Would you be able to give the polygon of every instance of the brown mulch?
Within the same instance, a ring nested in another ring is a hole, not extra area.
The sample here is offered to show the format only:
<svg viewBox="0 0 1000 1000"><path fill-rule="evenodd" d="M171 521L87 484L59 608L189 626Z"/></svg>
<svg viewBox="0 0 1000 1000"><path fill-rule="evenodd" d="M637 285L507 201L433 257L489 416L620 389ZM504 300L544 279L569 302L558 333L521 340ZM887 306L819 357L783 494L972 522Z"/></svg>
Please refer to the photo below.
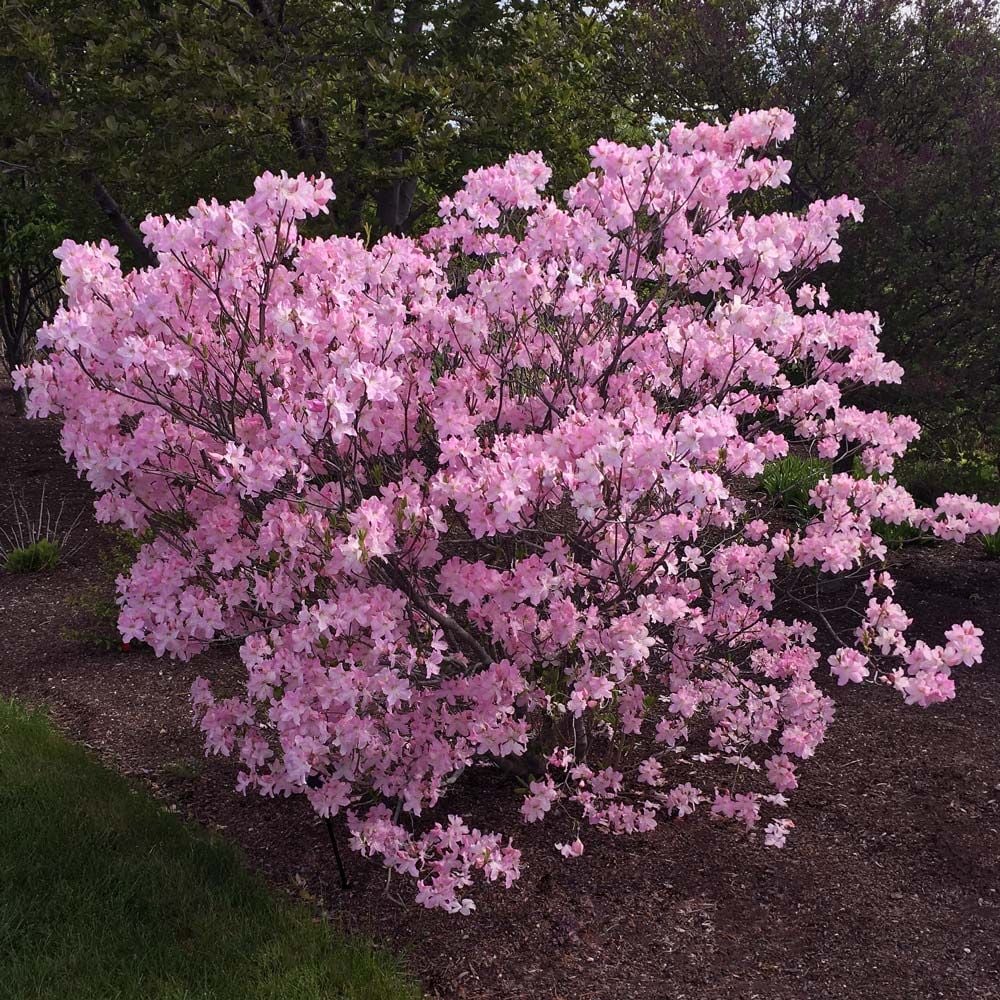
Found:
<svg viewBox="0 0 1000 1000"><path fill-rule="evenodd" d="M431 996L477 1000L720 1000L899 1000L1000 998L1000 567L972 551L936 546L899 556L900 595L927 639L937 638L948 624L971 617L987 631L988 662L960 673L958 699L930 710L908 709L887 690L862 685L838 691L839 713L828 742L807 765L790 809L797 825L785 851L768 851L741 838L732 827L702 819L664 824L651 835L613 840L590 836L585 857L564 862L551 847L567 831L517 822L517 797L502 777L485 771L462 783L447 806L486 829L512 830L527 862L515 888L478 891L478 913L463 919L418 909L407 884L352 854L347 857L353 887L341 893L325 832L300 799L272 801L234 794L232 762L205 758L186 706L189 684L197 674L236 680L240 674L232 650L218 650L186 665L157 660L147 652L102 651L80 635L91 625L79 599L96 588L106 539L87 514L76 531L84 547L56 572L26 577L0 573L0 692L47 706L64 731L146 785L170 807L224 833L273 884L317 903L335 924L370 935L401 954ZM45 482L49 497L73 513L89 507L90 493L60 458L55 424L17 420L8 393L0 400L0 468L14 491L33 503ZM6 484L0 491L0 523L9 516Z"/></svg>

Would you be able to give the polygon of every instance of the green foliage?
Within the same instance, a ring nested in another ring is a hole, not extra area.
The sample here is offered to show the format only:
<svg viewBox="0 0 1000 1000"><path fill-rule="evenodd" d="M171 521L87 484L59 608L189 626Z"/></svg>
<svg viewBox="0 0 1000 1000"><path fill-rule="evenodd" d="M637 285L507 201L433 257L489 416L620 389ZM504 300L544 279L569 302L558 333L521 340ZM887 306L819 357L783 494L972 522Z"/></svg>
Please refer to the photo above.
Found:
<svg viewBox="0 0 1000 1000"><path fill-rule="evenodd" d="M60 547L56 542L46 538L42 538L27 545L11 549L6 554L4 566L7 571L13 573L33 573L53 569L58 564L61 552Z"/></svg>
<svg viewBox="0 0 1000 1000"><path fill-rule="evenodd" d="M321 170L333 177L337 194L331 225L343 233L413 230L433 219L438 198L455 187L468 169L501 160L513 150L544 149L560 183L578 172L590 143L600 136L642 132L622 93L607 84L619 57L601 5L527 0L405 0L399 3L310 2L260 3L106 0L0 0L0 21L10 28L0 38L0 133L11 138L5 158L28 165L50 190L76 189L69 201L74 237L111 232L91 196L98 177L134 225L148 211L182 211L198 197L241 197L261 170Z"/></svg>
<svg viewBox="0 0 1000 1000"><path fill-rule="evenodd" d="M79 241L106 237L118 245L125 265L150 263L137 223L148 213L182 213L198 199L244 197L261 171L324 172L333 178L337 197L329 218L312 228L374 238L386 232L419 232L435 221L438 198L456 189L467 170L503 160L511 151L544 150L558 188L582 171L588 146L599 136L643 139L647 131L624 93L611 85L620 56L604 8L615 4L489 0L405 0L399 3L293 0L262 2L162 0L0 0L0 292L0 339L8 368L29 361L35 332L51 313L60 289L51 251L67 235Z"/></svg>
<svg viewBox="0 0 1000 1000"><path fill-rule="evenodd" d="M81 613L84 621L83 625L65 629L65 633L67 637L82 645L98 651L105 652L120 650L124 647L117 626L119 610L113 594L98 584L90 584L71 601L72 606Z"/></svg>
<svg viewBox="0 0 1000 1000"><path fill-rule="evenodd" d="M36 509L29 510L26 500L11 491L11 503L4 513L4 523L0 525L0 562L8 572L27 573L52 569L61 561L72 556L80 547L72 542L74 531L79 521L80 512L68 525L64 525L65 501L54 507L47 502L45 485L43 484Z"/></svg>
<svg viewBox="0 0 1000 1000"><path fill-rule="evenodd" d="M988 559L995 560L1000 559L1000 532L992 535L982 536L982 542L984 553Z"/></svg>
<svg viewBox="0 0 1000 1000"><path fill-rule="evenodd" d="M934 506L937 500L947 493L975 495L985 501L996 498L998 485L995 468L986 463L954 459L950 462L944 459L910 459L906 457L898 465L895 473L898 482L906 488L918 503L924 506Z"/></svg>
<svg viewBox="0 0 1000 1000"><path fill-rule="evenodd" d="M897 477L921 503L930 504L945 493L973 493L986 502L1000 502L1000 409L990 413L988 409L975 415L968 412L968 402L931 396L921 404L915 403L914 410L919 413L923 434L897 466ZM900 400L901 407L911 402L907 397Z"/></svg>
<svg viewBox="0 0 1000 1000"><path fill-rule="evenodd" d="M872 518L872 530L886 545L891 550L898 550L909 544L933 544L936 540L933 535L907 522L896 524L885 521L879 518ZM856 478L870 477L876 481L884 481L885 477L865 469L859 458L855 457L851 474ZM903 462L898 462L894 474L897 482L910 490L910 484L904 481L903 473L906 467ZM918 499L918 504L923 502Z"/></svg>
<svg viewBox="0 0 1000 1000"><path fill-rule="evenodd" d="M784 458L770 462L765 467L759 478L761 489L796 523L805 523L814 515L815 509L809 499L810 492L832 472L829 463L813 458L790 455Z"/></svg>
<svg viewBox="0 0 1000 1000"><path fill-rule="evenodd" d="M236 850L189 826L53 731L47 721L10 703L0 702L0 915L0 954L4 955L3 995L20 1000L70 997L74 1000L401 1000L416 1000L420 993L391 960L362 941L342 939L303 905L278 899L246 871Z"/></svg>
<svg viewBox="0 0 1000 1000"><path fill-rule="evenodd" d="M908 523L894 524L878 519L873 519L872 526L873 532L881 538L889 549L899 549L910 543L931 544L936 540L931 535Z"/></svg>
<svg viewBox="0 0 1000 1000"><path fill-rule="evenodd" d="M61 242L64 234L61 213L52 199L48 197L24 173L0 171L0 364L9 372L32 359L35 331L53 315L58 299L59 286L55 260L51 250Z"/></svg>
<svg viewBox="0 0 1000 1000"><path fill-rule="evenodd" d="M125 531L116 531L111 534L109 543L102 547L97 558L96 572L91 580L70 602L80 614L84 623L66 631L69 638L86 646L102 651L121 650L122 642L117 625L119 610L116 598L116 581L119 576L127 573L135 559L142 544L141 540Z"/></svg>

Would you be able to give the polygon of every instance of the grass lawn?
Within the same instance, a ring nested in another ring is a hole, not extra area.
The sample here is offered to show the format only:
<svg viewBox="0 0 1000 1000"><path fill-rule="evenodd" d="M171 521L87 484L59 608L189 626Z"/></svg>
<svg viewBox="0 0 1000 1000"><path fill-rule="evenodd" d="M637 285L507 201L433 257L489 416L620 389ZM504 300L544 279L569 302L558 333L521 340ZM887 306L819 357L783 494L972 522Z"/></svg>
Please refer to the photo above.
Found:
<svg viewBox="0 0 1000 1000"><path fill-rule="evenodd" d="M365 944L342 940L301 906L277 897L244 868L235 849L189 826L55 732L44 718L0 699L0 997L4 1000L391 1000L416 1000L420 993L391 960Z"/></svg>

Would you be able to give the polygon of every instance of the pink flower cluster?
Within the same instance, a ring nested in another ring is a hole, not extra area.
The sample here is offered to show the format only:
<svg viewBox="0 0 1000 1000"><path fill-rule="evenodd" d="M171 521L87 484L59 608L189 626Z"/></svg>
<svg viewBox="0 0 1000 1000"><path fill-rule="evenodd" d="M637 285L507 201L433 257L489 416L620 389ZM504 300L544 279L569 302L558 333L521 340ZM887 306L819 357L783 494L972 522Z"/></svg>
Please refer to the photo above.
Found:
<svg viewBox="0 0 1000 1000"><path fill-rule="evenodd" d="M921 510L890 475L918 425L849 403L853 386L899 380L902 370L879 351L877 316L830 311L827 291L804 280L817 265L838 260L841 221L861 218L861 205L843 196L797 213L748 214L746 197L787 182L789 163L765 151L792 133L791 115L777 109L740 115L727 124L675 125L667 140L637 149L601 140L592 148L592 171L560 198L545 193L550 171L536 153L470 174L426 238L305 239L297 224L325 209L333 193L327 179L263 175L246 202L197 204L186 218L148 218L143 229L159 265L122 275L114 247L66 243L60 248L67 303L40 335L46 356L18 374L34 414L62 417L64 449L99 494L98 515L147 539L131 572L120 580L122 635L184 659L218 639L240 637L246 685L224 697L199 680L192 697L208 749L239 760L238 788L268 795L304 794L321 817L346 813L355 848L416 879L420 903L468 913L473 880L511 882L519 875L520 853L497 835L427 818L464 770L515 762L527 776L522 816L626 834L704 809L783 844L793 824L777 814L833 719L833 701L816 676L825 663L839 684L880 679L920 706L953 697L952 669L981 660L981 632L966 621L933 647L906 638L910 619L895 601L875 520L913 523L949 540L999 528L1000 510L964 497L944 496L934 510ZM792 452L860 460L870 476L832 475L814 490L815 518L793 527L753 486L765 463ZM817 579L859 575L871 601L833 646L821 651ZM573 858L585 849L576 833L557 850Z"/></svg>

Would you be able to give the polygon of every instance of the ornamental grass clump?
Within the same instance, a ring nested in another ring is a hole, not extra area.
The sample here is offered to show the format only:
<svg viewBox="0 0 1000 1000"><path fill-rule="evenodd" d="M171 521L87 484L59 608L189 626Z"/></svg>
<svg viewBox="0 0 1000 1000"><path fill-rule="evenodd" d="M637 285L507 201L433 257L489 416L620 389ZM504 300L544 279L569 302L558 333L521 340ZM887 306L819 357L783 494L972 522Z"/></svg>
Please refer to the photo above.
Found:
<svg viewBox="0 0 1000 1000"><path fill-rule="evenodd" d="M831 474L830 463L799 456L790 455L766 464L760 478L760 484L765 493L794 520L800 523L808 521L816 511L810 499L811 492Z"/></svg>
<svg viewBox="0 0 1000 1000"><path fill-rule="evenodd" d="M82 514L77 515L68 525L64 523L65 503L54 509L46 501L46 488L43 484L38 504L37 513L29 509L24 498L11 493L11 503L4 513L5 525L0 525L0 564L7 572L24 574L52 570L64 559L76 552L81 546L72 542L74 531Z"/></svg>
<svg viewBox="0 0 1000 1000"><path fill-rule="evenodd" d="M387 236L368 248L358 238L303 238L297 224L326 210L333 194L329 179L262 175L247 201L199 203L186 218L148 218L142 228L159 264L124 276L110 244L61 246L67 304L39 336L47 355L18 374L34 414L62 417L64 449L98 492L97 516L136 533L152 532L120 586L122 635L184 660L222 637L242 639L243 687L220 693L202 678L191 693L208 750L235 758L240 791L305 796L321 817L345 813L355 849L414 879L421 904L467 914L475 880L512 884L521 871L521 855L507 833L478 830L473 816L427 820L462 771L501 764L523 776L525 822L560 811L563 855L583 854L588 827L618 835L649 831L661 818L704 811L739 823L769 845L782 846L792 826L786 798L833 720L834 701L816 675L830 670L838 684L876 681L921 707L954 697L953 670L981 661L981 631L968 621L949 628L936 644L912 640L873 523L908 524L952 541L1000 529L1000 508L952 494L921 508L890 474L919 429L914 420L852 405L852 388L900 380L901 368L879 351L877 316L836 311L809 272L839 258L841 223L861 219L862 205L843 195L794 213L749 214L754 192L787 184L790 163L768 150L793 132L791 115L774 110L740 114L726 124L675 125L666 140L639 149L602 140L591 149L591 172L559 198L548 193L549 168L534 152L467 175L463 189L441 203L440 224L421 239ZM809 491L809 517L792 525L754 483L768 464L792 452L849 467L856 456L866 474L826 473ZM824 577L853 577L867 595L851 622L823 614Z"/></svg>

